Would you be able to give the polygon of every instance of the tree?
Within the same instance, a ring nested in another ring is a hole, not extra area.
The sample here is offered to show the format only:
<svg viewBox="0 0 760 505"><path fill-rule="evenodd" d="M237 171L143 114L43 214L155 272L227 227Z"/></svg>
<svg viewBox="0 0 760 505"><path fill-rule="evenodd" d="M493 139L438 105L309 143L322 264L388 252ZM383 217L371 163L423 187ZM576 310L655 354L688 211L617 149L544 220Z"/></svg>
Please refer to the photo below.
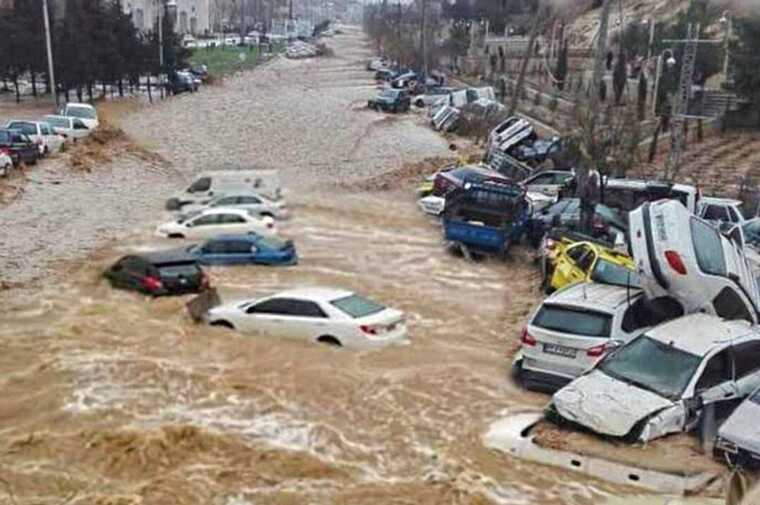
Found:
<svg viewBox="0 0 760 505"><path fill-rule="evenodd" d="M734 24L736 39L731 46L731 71L736 92L751 102L751 106L757 113L760 122L760 73L757 68L760 64L760 16L754 16L736 19Z"/></svg>
<svg viewBox="0 0 760 505"><path fill-rule="evenodd" d="M561 42L560 50L558 56L555 73L555 77L557 81L557 88L561 91L563 91L565 87L565 83L568 72L568 41L565 40Z"/></svg>
<svg viewBox="0 0 760 505"><path fill-rule="evenodd" d="M618 56L613 73L613 85L615 104L619 106L627 83L627 60L625 51L621 49Z"/></svg>

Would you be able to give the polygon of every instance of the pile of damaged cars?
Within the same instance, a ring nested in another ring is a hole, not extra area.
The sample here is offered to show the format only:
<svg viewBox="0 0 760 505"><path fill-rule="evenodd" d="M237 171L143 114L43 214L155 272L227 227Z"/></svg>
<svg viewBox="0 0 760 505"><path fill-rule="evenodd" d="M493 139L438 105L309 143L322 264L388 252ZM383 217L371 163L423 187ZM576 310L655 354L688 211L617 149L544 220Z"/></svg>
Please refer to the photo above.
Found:
<svg viewBox="0 0 760 505"><path fill-rule="evenodd" d="M748 249L740 222L721 223L704 219L704 207L720 201L700 198L689 186L669 185L666 197L663 185L654 185L651 201L645 201L630 211L627 238L631 257L593 242L552 238L555 258L548 285L554 293L540 304L521 334L521 349L514 363L516 376L527 388L554 392L544 417L561 428L594 433L605 439L641 443L698 428L723 461L757 468L760 461L759 431L756 416L760 411L760 328L758 324L760 301L756 271L746 253Z"/></svg>

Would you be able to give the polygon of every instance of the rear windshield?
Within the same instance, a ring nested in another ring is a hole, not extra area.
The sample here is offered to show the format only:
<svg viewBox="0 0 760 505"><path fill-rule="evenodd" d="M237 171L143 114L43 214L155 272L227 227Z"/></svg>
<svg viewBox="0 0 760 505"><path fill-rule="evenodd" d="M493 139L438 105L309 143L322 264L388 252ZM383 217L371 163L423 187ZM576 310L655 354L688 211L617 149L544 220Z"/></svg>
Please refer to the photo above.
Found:
<svg viewBox="0 0 760 505"><path fill-rule="evenodd" d="M584 336L606 338L610 338L612 316L608 314L548 304L544 304L536 315L532 323L535 326L548 330Z"/></svg>
<svg viewBox="0 0 760 505"><path fill-rule="evenodd" d="M352 295L332 301L331 304L348 315L354 318L360 318L383 311L385 307L372 301L357 295Z"/></svg>
<svg viewBox="0 0 760 505"><path fill-rule="evenodd" d="M25 134L30 135L37 135L37 126L34 124L26 122L12 122L8 124L8 128L20 131Z"/></svg>
<svg viewBox="0 0 760 505"><path fill-rule="evenodd" d="M721 237L717 229L709 224L697 219L691 219L691 226L692 238L698 264L701 271L708 274L723 276L727 276L727 270Z"/></svg>
<svg viewBox="0 0 760 505"><path fill-rule="evenodd" d="M66 115L68 116L87 119L96 119L96 114L94 110L86 107L81 107L69 106L66 110Z"/></svg>
<svg viewBox="0 0 760 505"><path fill-rule="evenodd" d="M198 275L200 269L199 268L196 263L189 262L187 263L182 263L158 265L159 272L162 278L175 277L190 277Z"/></svg>
<svg viewBox="0 0 760 505"><path fill-rule="evenodd" d="M601 258L596 264L591 275L591 280L599 283L619 286L636 288L640 287L640 280L637 273L621 265L616 264Z"/></svg>

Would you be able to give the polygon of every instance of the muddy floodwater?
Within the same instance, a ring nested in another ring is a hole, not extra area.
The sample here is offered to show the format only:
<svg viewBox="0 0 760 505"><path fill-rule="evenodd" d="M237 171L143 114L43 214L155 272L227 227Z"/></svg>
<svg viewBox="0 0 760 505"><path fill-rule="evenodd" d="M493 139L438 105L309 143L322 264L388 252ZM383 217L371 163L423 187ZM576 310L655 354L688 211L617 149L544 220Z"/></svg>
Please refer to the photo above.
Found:
<svg viewBox="0 0 760 505"><path fill-rule="evenodd" d="M77 246L75 255L63 252L34 270L35 277L0 293L0 503L25 504L367 504L593 504L624 489L538 465L521 462L485 448L480 439L490 423L504 414L544 405L548 397L519 390L507 377L509 358L526 317L539 299L537 274L528 250L516 249L508 262L468 263L445 252L439 226L416 211L412 191L368 192L326 188L322 179L345 168L358 178L399 166L399 153L363 152L377 133L385 150L402 143L412 159L445 152L445 146L415 117L376 128L367 127L381 115L352 109L352 103L374 93L360 58L370 55L358 34L335 38L336 60L299 62L332 73L349 96L329 95L326 114L366 123L358 133L327 134L321 151L313 132L306 133L311 165L295 166L299 147L289 143L280 160L294 217L282 226L282 234L294 239L301 259L299 266L210 268L210 276L225 300L245 299L296 286L323 285L347 287L406 312L410 329L410 343L367 353L263 337L242 337L230 331L192 324L183 307L188 298L151 299L110 289L99 274L110 262L129 251L151 251L184 244L152 236L155 225L167 217L160 204L189 173L208 167L208 159L192 166L191 131L155 130L162 140L157 150L174 167L152 174L142 193L135 193L140 179L113 176L119 161L102 172L107 197L90 206L70 206L78 199L58 189L57 206L80 227L53 236ZM35 206L45 198L38 187L0 213L7 233L25 233L24 241L9 236L6 249L32 259L59 248L46 242L45 213ZM244 89L245 74L233 83L186 99L185 107L201 107L204 99ZM267 137L262 122L257 147L271 165L277 165L276 144L283 132ZM99 214L106 221L121 217L123 224L92 230L87 227ZM73 187L96 192L99 176L93 172ZM26 209L40 216L36 223L7 223ZM125 128L141 125L155 112L145 110L126 120ZM282 77L284 94L297 94L287 77ZM213 107L223 118L208 116L207 121L224 120L227 108ZM122 181L130 192L120 199L116 181ZM228 139L230 157L244 157ZM14 280L11 264L5 261L3 275ZM318 79L312 89L333 89ZM163 109L181 114L178 104ZM340 61L341 50L352 56Z"/></svg>

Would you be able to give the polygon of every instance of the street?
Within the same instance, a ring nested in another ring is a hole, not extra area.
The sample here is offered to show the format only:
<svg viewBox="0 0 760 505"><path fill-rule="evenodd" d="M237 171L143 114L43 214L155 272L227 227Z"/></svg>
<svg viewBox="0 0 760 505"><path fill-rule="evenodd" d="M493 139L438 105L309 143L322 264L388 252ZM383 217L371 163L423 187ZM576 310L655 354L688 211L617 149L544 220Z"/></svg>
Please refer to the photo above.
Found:
<svg viewBox="0 0 760 505"><path fill-rule="evenodd" d="M129 504L357 504L592 504L620 488L554 469L522 462L483 447L480 437L494 419L527 407L543 407L548 397L520 389L508 377L510 361L524 320L540 298L537 275L527 250L515 249L507 262L468 263L445 252L437 225L416 210L412 186L402 191L352 191L350 183L434 156L448 156L448 142L428 127L420 114L393 117L366 110L366 102L376 91L364 64L371 53L358 29L331 40L335 57L296 61L281 59L202 90L123 115L118 124L136 142L165 161L152 163L128 153L86 173L74 173L61 163L31 170L24 193L0 211L0 279L12 286L0 292L2 307L0 369L0 469L18 503L58 503L63 495L72 503ZM283 225L283 234L296 242L302 262L293 268L241 267L208 269L224 300L243 300L299 285L342 286L407 312L411 343L374 352L357 352L282 340L243 337L227 330L196 325L186 315L183 299L152 299L110 289L99 273L127 251L175 247L178 243L152 236L155 225L167 217L163 202L198 172L227 165L279 168L295 218Z"/></svg>

